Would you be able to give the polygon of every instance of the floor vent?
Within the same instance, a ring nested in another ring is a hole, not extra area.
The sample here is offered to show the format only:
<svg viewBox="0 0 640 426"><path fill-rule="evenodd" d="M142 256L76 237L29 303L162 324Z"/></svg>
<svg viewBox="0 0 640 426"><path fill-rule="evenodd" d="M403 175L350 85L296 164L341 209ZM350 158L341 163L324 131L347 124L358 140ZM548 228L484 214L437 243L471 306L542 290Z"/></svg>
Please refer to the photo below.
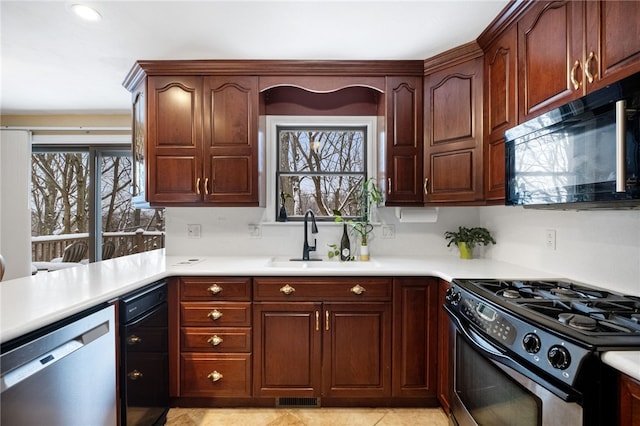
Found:
<svg viewBox="0 0 640 426"><path fill-rule="evenodd" d="M276 407L287 408L301 408L299 407L308 408L320 408L320 398L313 398L291 397L282 397L280 398L276 398Z"/></svg>

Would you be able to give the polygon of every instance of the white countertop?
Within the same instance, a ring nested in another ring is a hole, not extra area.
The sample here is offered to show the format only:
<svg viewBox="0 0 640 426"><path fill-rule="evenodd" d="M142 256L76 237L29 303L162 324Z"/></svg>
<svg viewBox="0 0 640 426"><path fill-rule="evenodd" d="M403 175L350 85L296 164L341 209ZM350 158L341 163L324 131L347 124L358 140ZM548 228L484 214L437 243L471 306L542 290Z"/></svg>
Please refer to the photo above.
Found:
<svg viewBox="0 0 640 426"><path fill-rule="evenodd" d="M275 259L269 256L191 257L186 256L174 257L164 255L163 249L46 273L41 272L33 276L0 282L0 342L5 342L104 302L112 301L123 295L162 278L173 276L399 276L434 276L450 281L455 278L534 279L552 279L561 277L511 264L487 259L462 260L455 256L415 257L375 257L369 262L341 262L334 260L325 260L321 262L290 262L286 259ZM630 356L631 362L636 362L635 367L627 368L628 374L640 380L640 352L622 352ZM604 362L617 364L618 356L603 356Z"/></svg>

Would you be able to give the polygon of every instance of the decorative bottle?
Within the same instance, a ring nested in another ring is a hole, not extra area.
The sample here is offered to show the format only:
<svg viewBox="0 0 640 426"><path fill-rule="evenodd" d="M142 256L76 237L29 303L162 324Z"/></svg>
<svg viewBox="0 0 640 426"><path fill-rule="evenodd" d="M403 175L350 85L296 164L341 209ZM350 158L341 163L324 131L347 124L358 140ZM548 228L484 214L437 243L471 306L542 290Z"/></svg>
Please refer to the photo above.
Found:
<svg viewBox="0 0 640 426"><path fill-rule="evenodd" d="M342 261L346 261L350 260L351 256L350 245L350 241L348 235L346 222L343 226L343 234L341 239L340 250L340 258Z"/></svg>

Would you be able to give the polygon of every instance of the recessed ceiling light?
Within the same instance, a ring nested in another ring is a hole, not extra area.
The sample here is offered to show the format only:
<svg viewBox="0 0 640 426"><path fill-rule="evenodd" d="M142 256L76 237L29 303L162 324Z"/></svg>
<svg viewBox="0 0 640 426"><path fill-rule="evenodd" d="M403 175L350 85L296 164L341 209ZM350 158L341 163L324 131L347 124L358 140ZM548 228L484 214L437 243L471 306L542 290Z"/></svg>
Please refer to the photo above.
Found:
<svg viewBox="0 0 640 426"><path fill-rule="evenodd" d="M88 6L80 4L72 4L71 9L75 14L84 19L90 21L98 21L102 19L102 17L99 12L92 8Z"/></svg>

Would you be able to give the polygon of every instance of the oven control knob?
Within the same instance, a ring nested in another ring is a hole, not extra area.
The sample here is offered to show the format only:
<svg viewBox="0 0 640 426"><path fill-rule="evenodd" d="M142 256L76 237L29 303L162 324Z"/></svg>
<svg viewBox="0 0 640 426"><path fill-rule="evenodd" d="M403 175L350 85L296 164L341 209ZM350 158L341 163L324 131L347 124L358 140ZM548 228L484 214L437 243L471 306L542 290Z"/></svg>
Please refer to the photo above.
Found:
<svg viewBox="0 0 640 426"><path fill-rule="evenodd" d="M571 358L568 350L562 346L554 345L549 349L548 354L548 359L550 363L554 368L561 369L565 369L569 367L571 360Z"/></svg>
<svg viewBox="0 0 640 426"><path fill-rule="evenodd" d="M449 302L454 306L458 304L461 298L461 296L460 292L455 291L451 288L450 288L446 290L445 295L445 300Z"/></svg>
<svg viewBox="0 0 640 426"><path fill-rule="evenodd" d="M533 354L538 353L541 347L541 341L537 334L532 333L528 333L524 336L522 344L524 348L527 353Z"/></svg>

